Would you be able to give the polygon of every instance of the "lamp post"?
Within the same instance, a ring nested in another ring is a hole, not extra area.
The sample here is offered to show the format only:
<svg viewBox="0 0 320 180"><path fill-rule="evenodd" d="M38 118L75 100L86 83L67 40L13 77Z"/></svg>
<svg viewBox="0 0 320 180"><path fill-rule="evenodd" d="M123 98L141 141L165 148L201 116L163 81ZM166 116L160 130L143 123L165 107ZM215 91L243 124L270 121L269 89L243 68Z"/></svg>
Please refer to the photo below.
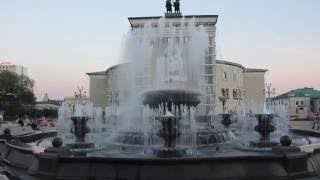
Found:
<svg viewBox="0 0 320 180"><path fill-rule="evenodd" d="M275 88L272 88L272 84L270 83L266 83L265 89L263 89L263 92L266 97L266 104L267 108L270 108L271 104L271 98L276 94L275 92Z"/></svg>

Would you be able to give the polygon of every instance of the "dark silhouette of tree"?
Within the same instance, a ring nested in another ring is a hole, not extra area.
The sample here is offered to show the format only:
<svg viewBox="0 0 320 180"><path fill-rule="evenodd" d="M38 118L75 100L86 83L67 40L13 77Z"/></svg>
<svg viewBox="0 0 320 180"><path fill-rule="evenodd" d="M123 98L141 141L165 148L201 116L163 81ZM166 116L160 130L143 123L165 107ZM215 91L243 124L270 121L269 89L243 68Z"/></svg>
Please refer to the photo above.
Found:
<svg viewBox="0 0 320 180"><path fill-rule="evenodd" d="M28 77L24 75L19 76L18 74L7 71L5 71L0 73L0 109L4 110L6 116L21 116L25 114L29 114L29 113L34 107L35 101L35 97L33 91L34 81Z"/></svg>

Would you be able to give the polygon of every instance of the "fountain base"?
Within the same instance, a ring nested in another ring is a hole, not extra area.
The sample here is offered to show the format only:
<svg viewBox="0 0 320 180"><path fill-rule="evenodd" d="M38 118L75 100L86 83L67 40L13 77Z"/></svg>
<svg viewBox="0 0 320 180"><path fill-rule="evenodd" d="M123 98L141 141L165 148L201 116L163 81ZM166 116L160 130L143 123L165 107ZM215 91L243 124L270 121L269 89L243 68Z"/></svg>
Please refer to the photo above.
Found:
<svg viewBox="0 0 320 180"><path fill-rule="evenodd" d="M85 149L94 148L94 144L92 143L80 142L82 143L78 143L68 144L65 146L71 149Z"/></svg>
<svg viewBox="0 0 320 180"><path fill-rule="evenodd" d="M173 148L175 149L154 149L153 152L157 157L162 158L181 157L182 157L186 155L187 154L187 150L185 149Z"/></svg>
<svg viewBox="0 0 320 180"><path fill-rule="evenodd" d="M279 145L279 144L278 142L270 141L258 141L254 142L256 141L251 141L250 143L250 147L261 148L269 148L274 147Z"/></svg>

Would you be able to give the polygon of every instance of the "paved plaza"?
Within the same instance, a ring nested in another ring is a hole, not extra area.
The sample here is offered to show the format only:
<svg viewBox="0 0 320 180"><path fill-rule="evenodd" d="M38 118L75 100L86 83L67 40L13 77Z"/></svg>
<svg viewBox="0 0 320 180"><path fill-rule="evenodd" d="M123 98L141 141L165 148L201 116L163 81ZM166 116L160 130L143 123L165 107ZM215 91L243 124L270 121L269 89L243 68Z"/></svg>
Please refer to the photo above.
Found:
<svg viewBox="0 0 320 180"><path fill-rule="evenodd" d="M39 130L34 130L30 127L32 126L22 126L15 122L5 122L7 123L2 123L0 129L0 134L2 134L4 130L4 129L9 128L11 131L11 135L15 136L18 135L28 134L33 133L38 131L39 132L43 132L57 129L55 127L45 126L38 126L39 128Z"/></svg>

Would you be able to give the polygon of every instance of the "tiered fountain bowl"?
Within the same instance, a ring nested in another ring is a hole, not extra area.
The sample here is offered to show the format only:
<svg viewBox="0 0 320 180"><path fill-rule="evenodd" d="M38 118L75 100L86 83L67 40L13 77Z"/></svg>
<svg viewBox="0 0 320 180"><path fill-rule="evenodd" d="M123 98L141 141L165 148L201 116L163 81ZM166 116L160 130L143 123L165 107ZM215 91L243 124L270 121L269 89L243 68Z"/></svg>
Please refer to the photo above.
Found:
<svg viewBox="0 0 320 180"><path fill-rule="evenodd" d="M185 105L189 107L196 107L200 102L200 98L199 100L200 93L198 93L193 91L174 89L170 89L166 90L157 90L149 91L143 94L143 104L145 105L149 105L149 107L153 108L157 108L162 104L167 104L169 109L170 109L172 104L176 106Z"/></svg>

